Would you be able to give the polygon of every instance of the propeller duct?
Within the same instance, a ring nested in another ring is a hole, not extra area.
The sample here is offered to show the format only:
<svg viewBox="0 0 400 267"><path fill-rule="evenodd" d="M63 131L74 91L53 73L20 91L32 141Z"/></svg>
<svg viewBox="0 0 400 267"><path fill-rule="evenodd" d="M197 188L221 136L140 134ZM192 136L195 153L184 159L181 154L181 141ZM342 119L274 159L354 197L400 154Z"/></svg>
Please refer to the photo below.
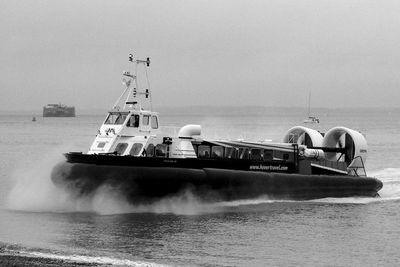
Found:
<svg viewBox="0 0 400 267"><path fill-rule="evenodd" d="M288 130L285 134L283 138L283 142L286 143L296 143L299 145L304 145L308 147L321 147L322 145L323 137L320 132L317 131L303 126L295 126Z"/></svg>
<svg viewBox="0 0 400 267"><path fill-rule="evenodd" d="M360 132L344 127L334 127L328 131L325 135L323 139L322 147L337 148L343 149L342 153L332 152L325 152L325 159L333 161L337 160L346 162L348 166L351 164L361 165L361 164L365 163L367 156L367 142L364 136Z"/></svg>

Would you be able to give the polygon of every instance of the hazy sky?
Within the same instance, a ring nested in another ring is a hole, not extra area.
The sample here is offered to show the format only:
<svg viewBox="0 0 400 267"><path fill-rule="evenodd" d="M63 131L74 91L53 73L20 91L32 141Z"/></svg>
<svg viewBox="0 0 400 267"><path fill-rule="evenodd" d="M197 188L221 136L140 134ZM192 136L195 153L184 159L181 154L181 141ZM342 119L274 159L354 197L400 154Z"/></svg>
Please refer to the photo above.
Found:
<svg viewBox="0 0 400 267"><path fill-rule="evenodd" d="M312 107L400 107L400 1L336 0L251 1L217 0L144 1L54 0L0 0L0 110L40 110L46 103L61 102L75 106L79 109L107 109L112 105L123 89L121 73L129 68L127 57L132 52L142 58L149 56L153 60L149 70L154 106L232 105L283 106L307 106L308 91L312 91Z"/></svg>

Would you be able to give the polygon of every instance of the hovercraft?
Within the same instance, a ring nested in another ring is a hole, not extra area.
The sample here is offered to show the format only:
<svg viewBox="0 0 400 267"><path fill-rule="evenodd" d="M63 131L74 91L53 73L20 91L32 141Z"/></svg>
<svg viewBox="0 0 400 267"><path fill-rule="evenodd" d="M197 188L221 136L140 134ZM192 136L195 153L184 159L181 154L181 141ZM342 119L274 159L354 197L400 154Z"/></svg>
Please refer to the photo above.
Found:
<svg viewBox="0 0 400 267"><path fill-rule="evenodd" d="M141 89L137 80L138 67L143 67L147 75L150 59L136 60L131 53L129 60L134 66L134 74L127 71L123 73L126 88L109 112L98 132L88 152L70 152L65 154L66 161L59 164L54 168L51 177L54 184L78 196L90 195L103 186L111 187L132 203L148 203L189 190L199 198L205 201L223 201L263 197L274 199L286 199L301 200L331 197L352 197L356 196L375 197L382 186L382 182L366 175L364 164L367 157L367 143L365 137L357 131L344 127L334 127L323 135L318 131L301 126L292 127L284 135L282 142L257 142L242 140L209 140L201 137L201 125L185 125L175 135L163 134L160 128L158 113L142 107L142 103L146 100L151 103L151 93L149 88Z"/></svg>

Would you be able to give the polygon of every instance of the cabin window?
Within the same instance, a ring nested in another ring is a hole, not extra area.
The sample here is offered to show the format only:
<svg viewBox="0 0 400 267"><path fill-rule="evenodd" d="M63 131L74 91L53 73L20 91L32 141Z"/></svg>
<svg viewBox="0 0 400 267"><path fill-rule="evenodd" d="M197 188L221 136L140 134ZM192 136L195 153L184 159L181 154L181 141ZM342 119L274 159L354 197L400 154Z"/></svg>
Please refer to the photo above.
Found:
<svg viewBox="0 0 400 267"><path fill-rule="evenodd" d="M274 158L277 158L283 160L289 160L290 158L290 154L288 153L286 153L282 151L275 150L274 153Z"/></svg>
<svg viewBox="0 0 400 267"><path fill-rule="evenodd" d="M154 155L155 146L153 144L149 144L146 150L146 153L147 157L153 157Z"/></svg>
<svg viewBox="0 0 400 267"><path fill-rule="evenodd" d="M128 127L137 127L135 128L139 127L139 118L140 118L138 114L135 114L131 116L128 121L127 124Z"/></svg>
<svg viewBox="0 0 400 267"><path fill-rule="evenodd" d="M122 155L125 151L128 146L128 144L126 143L120 143L116 145L115 151L116 153Z"/></svg>
<svg viewBox="0 0 400 267"><path fill-rule="evenodd" d="M130 155L134 156L138 156L143 146L143 144L139 143L134 143L129 153Z"/></svg>
<svg viewBox="0 0 400 267"><path fill-rule="evenodd" d="M264 150L264 160L269 161L273 160L273 151L271 150Z"/></svg>
<svg viewBox="0 0 400 267"><path fill-rule="evenodd" d="M156 157L166 157L167 153L167 145L165 144L157 144L156 147L155 151Z"/></svg>
<svg viewBox="0 0 400 267"><path fill-rule="evenodd" d="M225 157L228 158L236 158L236 149L232 147L226 147L225 150Z"/></svg>
<svg viewBox="0 0 400 267"><path fill-rule="evenodd" d="M152 116L151 119L151 125L152 129L158 129L158 120L156 116Z"/></svg>
<svg viewBox="0 0 400 267"><path fill-rule="evenodd" d="M148 125L149 125L150 116L148 115L143 115L143 125L147 126Z"/></svg>
<svg viewBox="0 0 400 267"><path fill-rule="evenodd" d="M106 142L99 142L97 146L97 148L104 148L104 147L106 144Z"/></svg>
<svg viewBox="0 0 400 267"><path fill-rule="evenodd" d="M151 128L156 129L158 129L158 121L157 116L151 116Z"/></svg>
<svg viewBox="0 0 400 267"><path fill-rule="evenodd" d="M262 160L261 149L251 149L251 159L254 160Z"/></svg>
<svg viewBox="0 0 400 267"><path fill-rule="evenodd" d="M114 124L118 125L123 124L126 119L127 115L128 114L116 113L110 113L107 118L104 124L109 124L114 125Z"/></svg>
<svg viewBox="0 0 400 267"><path fill-rule="evenodd" d="M224 154L224 148L221 146L213 146L211 150L211 157L214 158L222 158Z"/></svg>
<svg viewBox="0 0 400 267"><path fill-rule="evenodd" d="M201 158L210 158L210 147L208 147L210 146L200 145L198 149L198 157Z"/></svg>
<svg viewBox="0 0 400 267"><path fill-rule="evenodd" d="M242 159L248 159L249 157L249 149L247 148L239 148L239 158Z"/></svg>

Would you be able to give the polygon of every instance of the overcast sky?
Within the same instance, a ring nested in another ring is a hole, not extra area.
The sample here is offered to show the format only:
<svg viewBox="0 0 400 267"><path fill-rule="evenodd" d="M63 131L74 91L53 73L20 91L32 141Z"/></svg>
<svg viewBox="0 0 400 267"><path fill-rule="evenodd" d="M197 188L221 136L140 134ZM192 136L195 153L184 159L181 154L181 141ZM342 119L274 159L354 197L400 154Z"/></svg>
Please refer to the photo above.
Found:
<svg viewBox="0 0 400 267"><path fill-rule="evenodd" d="M396 0L390 1L347 0L271 1L200 0L194 1L153 1L45 0L0 0L0 110L39 110L47 103L61 102L75 106L79 109L107 109L112 105L123 89L121 71L129 69L128 54L133 52L141 58L150 57L152 61L149 71L154 106L232 105L281 106L307 106L308 91L312 91L312 107L400 107L400 2Z"/></svg>

